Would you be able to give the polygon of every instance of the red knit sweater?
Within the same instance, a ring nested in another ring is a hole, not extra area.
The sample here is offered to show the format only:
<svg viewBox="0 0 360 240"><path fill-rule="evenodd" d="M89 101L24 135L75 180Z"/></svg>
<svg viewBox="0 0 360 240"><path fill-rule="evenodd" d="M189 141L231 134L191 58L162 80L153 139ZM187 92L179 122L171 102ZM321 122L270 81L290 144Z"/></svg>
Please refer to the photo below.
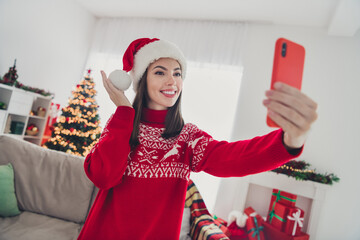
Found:
<svg viewBox="0 0 360 240"><path fill-rule="evenodd" d="M144 110L139 133L140 144L132 152L129 145L129 140L133 127L134 109L127 107L118 107L104 129L99 141L87 156L84 165L85 171L90 180L100 189L78 239L83 240L115 239L178 240L179 238L184 202L190 171L204 171L215 176L223 177L240 176L262 172L275 168L296 156L289 154L284 147L282 141L282 131L278 130L261 137L230 143L223 141L216 141L209 135L192 124L185 124L180 134L176 137L168 139L161 138L161 134L163 130L166 111Z"/></svg>

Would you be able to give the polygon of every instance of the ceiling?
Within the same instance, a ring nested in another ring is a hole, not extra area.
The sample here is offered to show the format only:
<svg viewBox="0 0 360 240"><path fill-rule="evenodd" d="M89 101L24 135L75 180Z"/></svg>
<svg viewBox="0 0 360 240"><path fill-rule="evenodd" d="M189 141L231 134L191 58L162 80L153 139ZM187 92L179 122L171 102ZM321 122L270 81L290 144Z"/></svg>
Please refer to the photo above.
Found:
<svg viewBox="0 0 360 240"><path fill-rule="evenodd" d="M340 36L354 36L360 28L360 0L223 0L219 1L207 0L119 0L75 0L88 11L95 16L99 18L106 17L141 17L175 19L192 19L205 20L236 21L262 23L288 25L326 28L329 35Z"/></svg>

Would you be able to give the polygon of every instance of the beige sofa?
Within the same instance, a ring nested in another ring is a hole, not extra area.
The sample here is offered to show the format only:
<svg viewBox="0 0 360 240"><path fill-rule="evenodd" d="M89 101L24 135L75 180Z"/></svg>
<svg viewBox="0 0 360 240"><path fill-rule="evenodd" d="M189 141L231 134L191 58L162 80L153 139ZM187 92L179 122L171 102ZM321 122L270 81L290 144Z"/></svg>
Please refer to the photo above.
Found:
<svg viewBox="0 0 360 240"><path fill-rule="evenodd" d="M30 143L4 135L0 135L0 166L9 163L13 165L14 173L15 191L18 204L21 214L13 217L0 217L0 240L39 240L43 239L60 240L71 240L76 239L83 224L87 216L89 208L95 196L95 188L91 181L88 180L83 170L83 158L77 157L60 152L45 149Z"/></svg>

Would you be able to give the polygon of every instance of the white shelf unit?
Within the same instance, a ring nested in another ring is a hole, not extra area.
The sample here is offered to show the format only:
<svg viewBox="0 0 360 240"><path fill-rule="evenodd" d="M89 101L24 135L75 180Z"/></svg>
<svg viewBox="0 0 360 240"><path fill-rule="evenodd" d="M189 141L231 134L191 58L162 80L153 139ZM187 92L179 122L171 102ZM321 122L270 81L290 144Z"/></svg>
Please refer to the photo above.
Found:
<svg viewBox="0 0 360 240"><path fill-rule="evenodd" d="M47 97L28 91L3 84L0 84L0 102L5 103L7 109L0 109L0 134L5 134L14 137L26 140L35 144L40 145L45 128L50 106L51 104L52 97ZM39 131L36 136L31 136L26 134L26 129L30 124L34 124L38 127ZM19 125L24 124L23 128L21 132L19 131L15 133L11 131L11 126L12 122L19 122ZM30 115L31 111L36 113L39 107L45 108L45 116Z"/></svg>

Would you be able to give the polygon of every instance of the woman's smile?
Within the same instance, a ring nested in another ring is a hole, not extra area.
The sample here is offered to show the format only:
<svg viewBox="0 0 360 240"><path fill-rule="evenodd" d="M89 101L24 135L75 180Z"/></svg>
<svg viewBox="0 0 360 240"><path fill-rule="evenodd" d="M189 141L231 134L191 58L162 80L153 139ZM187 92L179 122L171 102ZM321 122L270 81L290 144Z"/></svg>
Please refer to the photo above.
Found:
<svg viewBox="0 0 360 240"><path fill-rule="evenodd" d="M179 64L176 60L169 58L161 58L154 62L148 67L147 78L148 106L150 108L156 110L164 110L174 105L178 99L180 94L182 90L183 82L181 73L181 69Z"/></svg>

